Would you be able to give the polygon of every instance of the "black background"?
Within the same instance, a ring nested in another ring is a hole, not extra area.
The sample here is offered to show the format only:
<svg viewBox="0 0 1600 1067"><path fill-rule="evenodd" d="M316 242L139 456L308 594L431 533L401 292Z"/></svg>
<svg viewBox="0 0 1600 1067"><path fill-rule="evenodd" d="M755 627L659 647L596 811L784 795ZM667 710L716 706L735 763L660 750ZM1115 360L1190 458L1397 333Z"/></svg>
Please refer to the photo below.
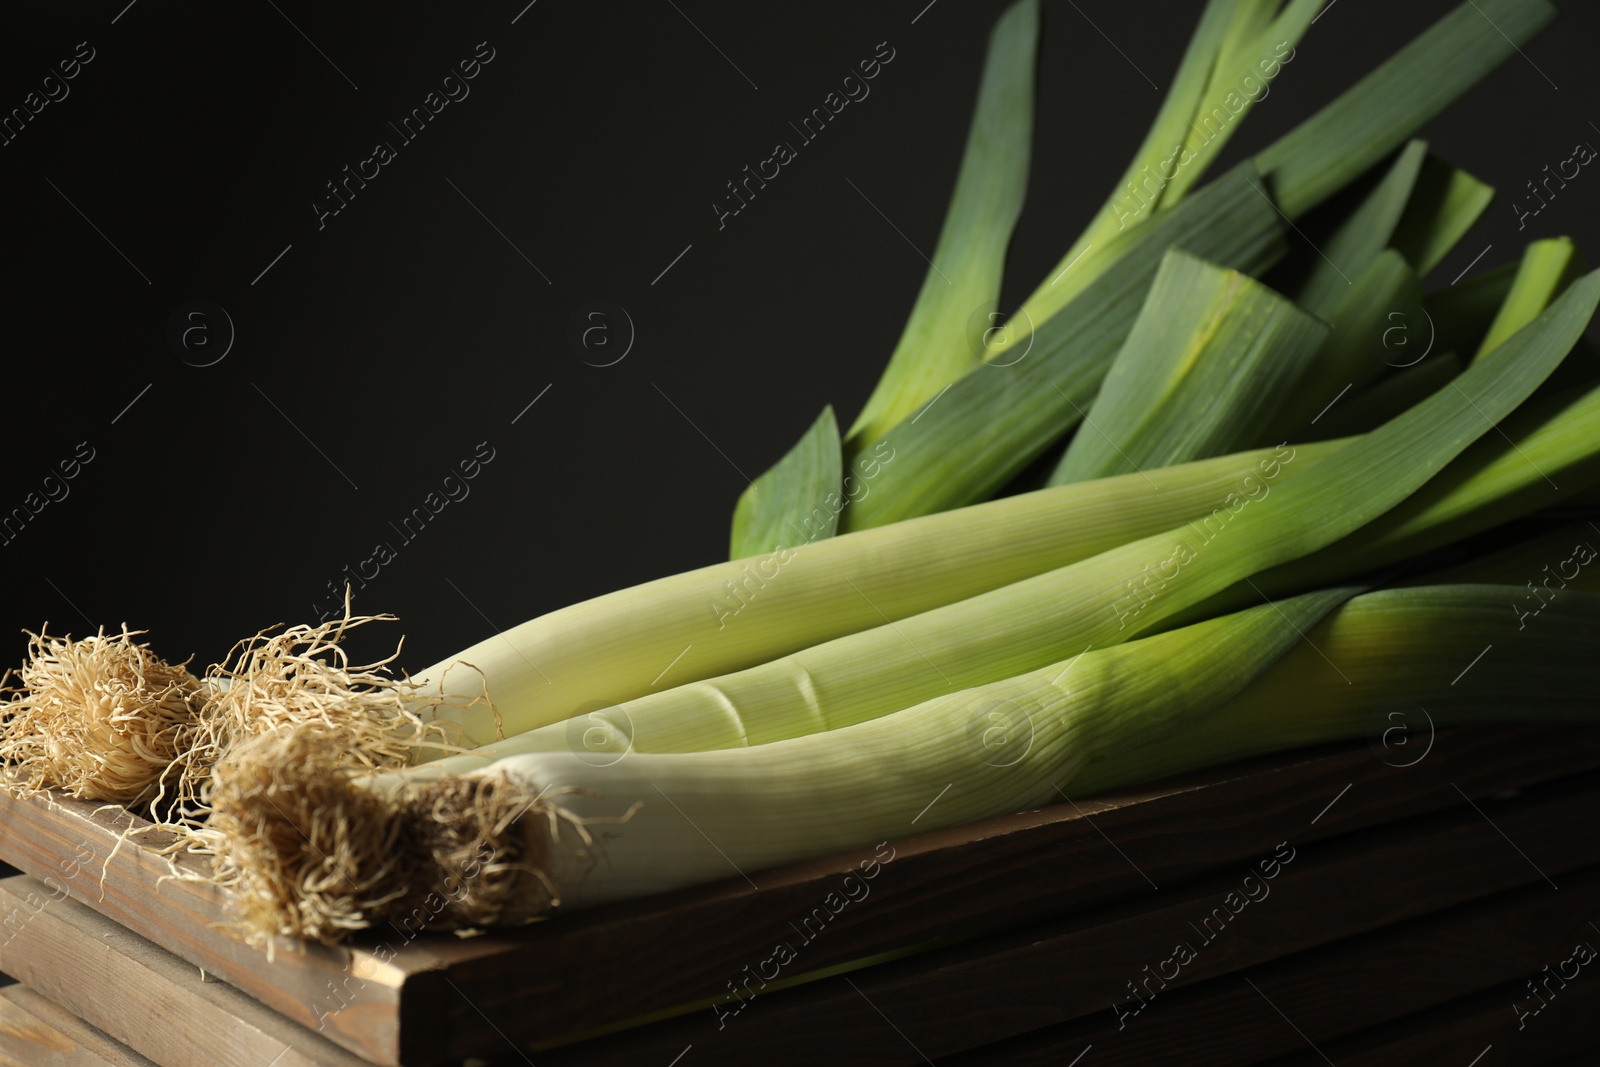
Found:
<svg viewBox="0 0 1600 1067"><path fill-rule="evenodd" d="M753 6L715 0L315 6L296 0L234 4L116 0L11 16L0 49L0 112L9 111L84 40L96 57L1 155L10 421L0 511L10 511L85 440L96 457L0 554L8 597L6 661L21 659L24 628L144 627L167 654L213 661L236 639L273 623L310 621L342 574L387 540L399 553L356 598L357 610L400 615L412 670L521 620L577 599L722 558L735 498L831 401L848 423L874 383L921 284L959 161L988 29L1004 4L955 0ZM1046 0L1035 153L1028 205L1011 257L1003 306L1014 306L1048 270L1102 202L1148 127L1201 5ZM1435 274L1445 285L1491 244L1473 272L1516 259L1525 240L1565 233L1596 246L1600 178L1585 173L1520 234L1510 198L1583 139L1597 143L1596 10L1572 2L1559 22L1424 133L1438 151L1501 190L1485 218ZM1334 0L1213 172L1268 143L1452 7L1449 1ZM895 51L864 99L853 104L720 231L712 205L746 164L755 164L883 41ZM221 305L237 329L231 351L211 367L190 366L167 342L169 317L193 299ZM390 128L483 43L495 52L469 89L403 148ZM409 545L391 528L486 440L496 457ZM399 155L321 230L313 204L381 139ZM570 326L591 301L609 302L610 349L576 347Z"/></svg>

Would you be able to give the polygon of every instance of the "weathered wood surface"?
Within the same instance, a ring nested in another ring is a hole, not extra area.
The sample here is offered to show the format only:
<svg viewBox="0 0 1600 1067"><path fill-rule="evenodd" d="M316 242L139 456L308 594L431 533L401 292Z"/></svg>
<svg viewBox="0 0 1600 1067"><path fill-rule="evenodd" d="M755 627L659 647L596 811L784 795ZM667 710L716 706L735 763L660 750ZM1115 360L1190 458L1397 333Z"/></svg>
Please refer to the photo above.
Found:
<svg viewBox="0 0 1600 1067"><path fill-rule="evenodd" d="M284 1015L314 1029L320 1022L315 1008L331 982L343 982L348 967L359 967L368 978L357 992L344 994L351 1006L327 1022L332 1038L377 1062L397 1062L400 988L404 973L380 966L358 949L285 946L269 966L263 953L244 944L225 928L229 918L224 895L211 886L170 876L205 872L203 862L189 855L170 858L157 854L168 839L158 834L123 840L126 828L141 824L124 813L87 802L45 797L17 799L0 789L0 858L32 877L65 890L73 898L212 975L222 977Z"/></svg>
<svg viewBox="0 0 1600 1067"><path fill-rule="evenodd" d="M755 885L738 878L479 938L424 935L411 941L396 928L375 932L351 948L281 948L273 964L228 934L225 898L209 886L159 878L173 871L171 862L133 840L100 872L123 827L116 814L86 804L0 796L0 859L37 878L53 877L73 898L296 1020L378 1063L439 1064L508 1054L508 1043L529 1046L722 994L745 966L758 963L876 850L871 848L752 875ZM1364 743L1329 746L1190 775L1154 786L898 839L867 896L830 916L825 934L808 943L797 966L811 971L926 942L1057 919L1111 905L1148 909L1153 890L1253 861L1282 841L1303 843L1463 805L1465 800L1600 767L1600 731L1545 727L1445 731L1416 766L1392 768ZM182 858L178 867L196 871L197 860Z"/></svg>
<svg viewBox="0 0 1600 1067"><path fill-rule="evenodd" d="M1595 1013L1600 1006L1599 974L1575 981L1557 993L1536 1017L1519 1019L1512 1005L1527 1006L1532 998L1523 982L1509 983L1322 1045L1320 1051L1340 1067L1403 1067L1447 1063L1467 1067L1593 1067L1600 1062L1600 1026L1596 1026ZM1308 1048L1303 1052L1273 1059L1260 1067L1327 1067L1322 1056ZM1600 949L1600 938L1590 940Z"/></svg>
<svg viewBox="0 0 1600 1067"><path fill-rule="evenodd" d="M206 978L199 970L75 901L24 875L0 881L0 916L4 916L0 945L0 967L27 987L63 1007L114 1040L167 1067L365 1067L361 1059L215 978Z"/></svg>
<svg viewBox="0 0 1600 1067"><path fill-rule="evenodd" d="M13 985L0 992L0 1067L160 1067L107 1037L74 1015L25 987Z"/></svg>
<svg viewBox="0 0 1600 1067"><path fill-rule="evenodd" d="M1529 788L1513 799L1480 801L1481 813L1459 797L1457 807L1308 846L1288 836L1291 862L1267 864L1244 863L1106 908L987 937L782 992L772 992L539 1056L548 1067L592 1062L650 1067L693 1045L697 1064L740 1064L778 1046L800 1061L847 1065L914 1063L942 1057L1076 1018L1096 1016L1135 1028L1146 1013L1128 982L1166 998L1184 986L1232 974L1302 951L1522 886L1542 886L1577 868L1600 864L1600 836L1573 832L1600 822L1600 774ZM1189 946L1194 958L1176 963L1178 943Z"/></svg>
<svg viewBox="0 0 1600 1067"><path fill-rule="evenodd" d="M1246 974L1227 976L1159 995L1140 1016L1121 1028L1111 1012L1038 1031L943 1061L949 1067L998 1062L1023 1067L1061 1067L1092 1045L1095 1067L1149 1067L1166 1064L1233 1066L1311 1049L1324 1057L1324 1042L1498 986L1518 982L1568 957L1577 941L1596 939L1586 920L1600 908L1600 866L1561 875L1559 892L1543 881L1263 965ZM1427 1062L1469 1064L1482 1047L1456 1046L1446 1058Z"/></svg>

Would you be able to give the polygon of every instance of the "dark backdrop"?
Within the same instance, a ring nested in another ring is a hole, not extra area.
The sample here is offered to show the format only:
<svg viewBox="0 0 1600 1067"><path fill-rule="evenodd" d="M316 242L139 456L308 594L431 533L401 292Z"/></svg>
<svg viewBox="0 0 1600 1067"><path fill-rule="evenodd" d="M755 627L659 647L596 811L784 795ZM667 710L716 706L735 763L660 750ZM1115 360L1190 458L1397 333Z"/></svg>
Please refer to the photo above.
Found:
<svg viewBox="0 0 1600 1067"><path fill-rule="evenodd" d="M0 47L0 113L21 105L60 62L93 55L1 152L10 423L0 488L0 515L23 504L63 462L75 475L0 551L7 594L5 661L21 657L21 628L149 627L162 650L210 661L263 625L309 620L381 541L398 550L357 595L357 609L401 615L413 669L518 621L574 600L720 558L738 491L785 450L827 401L852 419L890 351L927 265L959 158L987 31L1003 4L957 0L753 5L714 0L349 6L263 0L232 4L99 0L10 16ZM1149 124L1200 5L1047 0L1032 192L1011 259L1006 305L1023 297L1097 208ZM1436 148L1503 191L1483 223L1439 269L1437 282L1512 260L1525 239L1568 233L1596 247L1600 178L1585 173L1520 234L1508 197L1583 139L1598 142L1595 8L1570 2L1562 21L1426 132ZM1451 7L1447 1L1334 0L1216 169L1266 143ZM740 214L719 222L712 203L883 42L894 56L869 87ZM492 58L409 143L393 127L475 52ZM325 184L361 166L379 140L397 151L336 215ZM465 460L477 475L420 530L397 528Z"/></svg>

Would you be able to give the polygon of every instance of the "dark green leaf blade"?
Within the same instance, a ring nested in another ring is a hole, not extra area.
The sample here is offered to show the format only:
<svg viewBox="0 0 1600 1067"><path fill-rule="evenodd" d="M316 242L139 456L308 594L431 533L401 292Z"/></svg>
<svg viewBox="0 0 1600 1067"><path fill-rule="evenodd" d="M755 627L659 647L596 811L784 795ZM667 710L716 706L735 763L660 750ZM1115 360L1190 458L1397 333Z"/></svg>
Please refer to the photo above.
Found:
<svg viewBox="0 0 1600 1067"><path fill-rule="evenodd" d="M1411 199L1390 243L1412 264L1419 276L1426 276L1457 244L1488 207L1495 189L1470 174L1430 154L1424 162Z"/></svg>
<svg viewBox="0 0 1600 1067"><path fill-rule="evenodd" d="M830 404L787 455L753 482L741 496L733 517L730 558L737 559L776 550L781 545L791 546L835 535L841 506L842 461L841 440L833 410Z"/></svg>
<svg viewBox="0 0 1600 1067"><path fill-rule="evenodd" d="M969 374L885 436L897 458L870 495L845 510L843 529L862 529L985 500L1078 421L1137 316L1160 261L1169 247L1178 247L1222 265L1255 274L1275 260L1284 248L1281 215L1262 189L1251 165L1247 161L1146 225L1127 233L1130 248L1061 313L1035 325L1031 344Z"/></svg>
<svg viewBox="0 0 1600 1067"><path fill-rule="evenodd" d="M953 380L977 367L998 302L1005 257L1025 197L1032 135L1039 14L1037 0L1020 0L1003 15L992 32L975 111L955 188L924 283L900 339L876 387L848 433L852 452L872 442Z"/></svg>
<svg viewBox="0 0 1600 1067"><path fill-rule="evenodd" d="M1107 373L1099 393L1051 479L1053 485L1133 472L1228 453L1253 437L1264 416L1293 387L1327 337L1328 326L1259 282L1174 249L1165 256L1137 320Z"/></svg>
<svg viewBox="0 0 1600 1067"><path fill-rule="evenodd" d="M1275 197L1290 218L1298 218L1383 158L1520 48L1556 16L1556 8L1546 0L1467 0L1327 106L1255 157L1258 169L1271 180Z"/></svg>

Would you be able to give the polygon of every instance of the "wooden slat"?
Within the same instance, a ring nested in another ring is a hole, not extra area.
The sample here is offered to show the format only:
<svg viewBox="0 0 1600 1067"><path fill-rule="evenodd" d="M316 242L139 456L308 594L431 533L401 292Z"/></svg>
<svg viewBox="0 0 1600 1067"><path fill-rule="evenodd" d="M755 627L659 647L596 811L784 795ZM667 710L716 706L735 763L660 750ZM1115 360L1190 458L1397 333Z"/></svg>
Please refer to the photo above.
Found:
<svg viewBox="0 0 1600 1067"><path fill-rule="evenodd" d="M1238 918L1206 945L1188 924L1210 914L1256 865L1249 864L1150 893L1115 907L985 938L784 992L763 994L742 1009L730 1004L564 1050L540 1053L541 1066L601 1061L621 1067L658 1065L692 1044L697 1064L741 1064L776 1046L799 1060L843 1065L921 1062L1078 1017L1111 1011L1112 1002L1137 1007L1124 985L1168 957L1179 939L1195 945L1199 953L1168 986L1170 990L1525 884L1546 884L1531 862L1551 876L1600 862L1600 837L1572 831L1600 821L1600 773L1530 788L1514 799L1479 802L1494 824L1458 797L1457 807L1314 845L1296 845L1295 858L1265 885L1267 896L1243 906Z"/></svg>
<svg viewBox="0 0 1600 1067"><path fill-rule="evenodd" d="M1019 1067L1061 1067L1092 1045L1094 1067L1203 1067L1250 1064L1293 1053L1505 983L1515 982L1566 956L1589 928L1584 920L1600 908L1600 866L1561 875L1559 893L1543 882L1270 963L1243 974L1214 979L1187 989L1163 992L1121 1030L1110 1011L945 1059L946 1067L998 1062ZM1443 1063L1468 1065L1483 1046L1454 1047Z"/></svg>
<svg viewBox="0 0 1600 1067"><path fill-rule="evenodd" d="M1321 1052L1341 1067L1414 1067L1419 1064L1451 1063L1466 1067L1471 1055L1479 1056L1470 1067L1591 1067L1600 1062L1600 1029L1595 1026L1595 1011L1600 1008L1600 977L1581 974L1537 1015L1521 1025L1511 1006L1515 1003L1527 1006L1531 996L1521 982L1507 984L1323 1045ZM1326 1067L1326 1060L1308 1048L1304 1053L1274 1059L1260 1067ZM1600 938L1589 941L1600 948Z"/></svg>
<svg viewBox="0 0 1600 1067"><path fill-rule="evenodd" d="M314 1029L330 1001L329 983L342 984L351 972L364 979L340 994L349 1007L327 1017L327 1033L333 1040L378 1063L398 1063L400 987L406 972L381 965L362 949L283 945L269 967L264 954L241 943L225 928L229 918L225 897L212 886L170 878L179 873L201 874L206 869L196 857L180 856L173 860L156 853L167 840L161 835L121 840L128 826L144 824L93 803L46 797L16 799L0 788L0 857L26 874L66 890L76 900L175 953L193 965L234 984L282 1014ZM426 949L419 947L410 956L412 970L431 965Z"/></svg>
<svg viewBox="0 0 1600 1067"><path fill-rule="evenodd" d="M0 882L0 912L8 939L0 947L0 968L117 1041L167 1067L362 1067L365 1062L220 981L203 979L200 971L77 902L51 893L45 884L20 875Z"/></svg>
<svg viewBox="0 0 1600 1067"><path fill-rule="evenodd" d="M91 805L0 797L0 858L36 877L54 876L74 897L308 1026L325 1016L328 1036L378 1063L430 1064L505 1054L506 1044L544 1041L725 992L726 981L791 932L790 921L811 911L872 849L754 874L757 887L738 879L561 918L511 933L466 940L425 936L409 943L394 929L370 936L352 948L281 950L272 966L219 927L227 918L223 897L206 886L174 881L153 888L170 863L130 841L107 867L103 898L97 876L123 825ZM843 910L808 950L803 966L812 970L987 927L1021 924L1149 894L1146 876L1161 885L1255 858L1283 839L1307 841L1461 804L1459 789L1474 797L1600 767L1600 730L1524 727L1441 732L1426 760L1410 768L1389 768L1364 744L1330 746L1191 775L1147 788L1018 814L895 841L896 856L872 884L872 896ZM66 879L60 866L84 847L94 853L93 872Z"/></svg>
<svg viewBox="0 0 1600 1067"><path fill-rule="evenodd" d="M119 1044L45 998L22 986L11 986L0 993L0 1067L159 1067L149 1060Z"/></svg>

